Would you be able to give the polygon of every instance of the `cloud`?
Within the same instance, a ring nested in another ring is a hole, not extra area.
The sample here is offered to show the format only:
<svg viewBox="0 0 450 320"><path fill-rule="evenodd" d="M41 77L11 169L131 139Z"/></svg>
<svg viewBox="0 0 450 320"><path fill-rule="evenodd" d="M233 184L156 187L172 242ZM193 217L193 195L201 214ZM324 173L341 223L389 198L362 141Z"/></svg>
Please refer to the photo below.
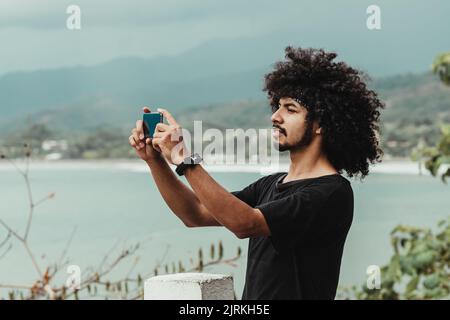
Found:
<svg viewBox="0 0 450 320"><path fill-rule="evenodd" d="M254 19L268 13L275 14L281 16L290 14L291 10L284 10L299 5L299 0L284 0L281 5L277 2L266 0L250 1L230 0L226 1L220 0L153 0L149 1L139 0L99 0L95 1L89 0L1 0L0 5L0 27L5 28L19 27L24 28L60 28L67 17L66 8L72 4L80 6L83 18L92 27L116 27L163 24L186 21L211 20L216 18L245 19ZM271 21L266 21L271 25Z"/></svg>
<svg viewBox="0 0 450 320"><path fill-rule="evenodd" d="M0 74L16 70L25 70L57 67L78 64L94 64L125 55L152 57L157 55L176 54L189 49L210 39L261 35L292 24L297 5L292 5L290 10L275 5L269 0L247 1L181 0L147 1L129 0L125 2L121 0L98 1L86 0L0 0L0 42L2 46L0 53ZM71 31L66 28L66 7L71 4L78 4L81 9L81 31ZM284 6L292 2L285 1Z"/></svg>
<svg viewBox="0 0 450 320"><path fill-rule="evenodd" d="M376 56L386 52L415 52L404 57L412 62L419 57L422 63L432 58L424 55L449 49L440 38L450 27L450 21L445 15L450 9L450 1L443 4L442 0L417 1L407 0L376 0L382 11L382 31L374 33L368 32L365 25L366 8L373 0L326 1L322 0L252 0L38 0L0 0L0 75L15 70L28 70L58 67L77 64L95 64L118 57L131 55L151 58L158 55L178 54L209 40L223 38L257 37L269 34L279 34L280 38L289 33L294 41L303 45L312 45L337 49L357 57L363 66L366 61L377 62L381 69L386 65L385 56ZM71 31L66 28L66 9L71 3L81 6L81 31ZM422 45L416 46L419 38Z"/></svg>

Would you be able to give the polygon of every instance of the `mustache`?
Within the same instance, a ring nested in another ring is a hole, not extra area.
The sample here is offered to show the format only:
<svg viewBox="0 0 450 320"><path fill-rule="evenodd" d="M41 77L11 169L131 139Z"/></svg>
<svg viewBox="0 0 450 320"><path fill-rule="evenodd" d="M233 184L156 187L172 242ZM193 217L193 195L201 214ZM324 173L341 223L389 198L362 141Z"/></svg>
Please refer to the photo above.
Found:
<svg viewBox="0 0 450 320"><path fill-rule="evenodd" d="M281 132L286 135L286 133L285 129L284 129L278 125L277 124L273 124L272 128L276 128L280 130L280 132Z"/></svg>

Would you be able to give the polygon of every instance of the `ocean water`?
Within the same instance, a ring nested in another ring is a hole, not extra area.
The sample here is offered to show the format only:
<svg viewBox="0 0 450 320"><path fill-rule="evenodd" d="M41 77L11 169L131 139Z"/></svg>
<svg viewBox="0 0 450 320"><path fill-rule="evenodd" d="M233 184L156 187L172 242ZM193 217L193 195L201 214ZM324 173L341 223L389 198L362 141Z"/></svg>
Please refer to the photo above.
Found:
<svg viewBox="0 0 450 320"><path fill-rule="evenodd" d="M140 258L131 273L152 274L155 266L182 262L185 268L189 268L191 258L196 261L201 247L207 262L211 243L223 242L225 259L235 256L238 245L243 249L243 255L234 265L222 264L208 268L203 272L233 274L236 294L241 297L244 281L248 240L240 240L223 227L188 228L169 210L159 193L146 166L138 162L69 162L65 163L31 163L30 181L35 201L54 191L56 196L35 208L30 235L30 246L42 268L58 260L72 232L76 228L73 239L67 253L71 264L79 265L82 273L99 266L106 253L111 252L106 265L124 248L140 242L140 248L136 254ZM354 221L347 240L341 267L340 286L364 283L368 265L382 265L387 262L392 252L388 234L398 224L433 227L441 219L450 215L450 186L442 184L439 179L417 174L416 165L408 163L398 163L377 168L363 182L351 180L355 196ZM7 163L0 163L0 218L18 232L24 231L29 208L26 186L21 176ZM0 260L0 284L31 284L36 278L36 272L20 244L13 239L10 243L14 246ZM211 175L229 191L239 190L262 176L256 169L243 172L227 172L211 169ZM126 260L111 274L112 278L126 274L133 264L133 260ZM0 227L0 243L7 233ZM63 270L60 275L62 282L66 276ZM1 288L0 297L6 294ZM4 250L0 248L0 257Z"/></svg>

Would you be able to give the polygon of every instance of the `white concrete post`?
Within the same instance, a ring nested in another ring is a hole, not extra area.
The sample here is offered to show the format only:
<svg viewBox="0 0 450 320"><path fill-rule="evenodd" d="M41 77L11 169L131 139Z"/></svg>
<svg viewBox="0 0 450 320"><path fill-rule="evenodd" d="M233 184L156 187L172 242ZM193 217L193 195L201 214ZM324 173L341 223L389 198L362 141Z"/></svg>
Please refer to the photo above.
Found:
<svg viewBox="0 0 450 320"><path fill-rule="evenodd" d="M200 273L179 273L174 274L155 276L150 278L145 281L144 292L144 300L234 300L233 277L228 275Z"/></svg>

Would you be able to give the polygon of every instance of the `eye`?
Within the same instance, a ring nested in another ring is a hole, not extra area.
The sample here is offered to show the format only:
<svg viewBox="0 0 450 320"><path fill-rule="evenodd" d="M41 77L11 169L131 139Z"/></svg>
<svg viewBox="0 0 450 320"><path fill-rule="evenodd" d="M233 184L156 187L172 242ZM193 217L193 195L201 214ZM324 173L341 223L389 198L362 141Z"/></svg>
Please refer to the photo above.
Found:
<svg viewBox="0 0 450 320"><path fill-rule="evenodd" d="M275 113L279 108L279 106L271 106L272 113Z"/></svg>
<svg viewBox="0 0 450 320"><path fill-rule="evenodd" d="M296 110L292 108L289 108L287 109L288 113L295 113L296 111Z"/></svg>

